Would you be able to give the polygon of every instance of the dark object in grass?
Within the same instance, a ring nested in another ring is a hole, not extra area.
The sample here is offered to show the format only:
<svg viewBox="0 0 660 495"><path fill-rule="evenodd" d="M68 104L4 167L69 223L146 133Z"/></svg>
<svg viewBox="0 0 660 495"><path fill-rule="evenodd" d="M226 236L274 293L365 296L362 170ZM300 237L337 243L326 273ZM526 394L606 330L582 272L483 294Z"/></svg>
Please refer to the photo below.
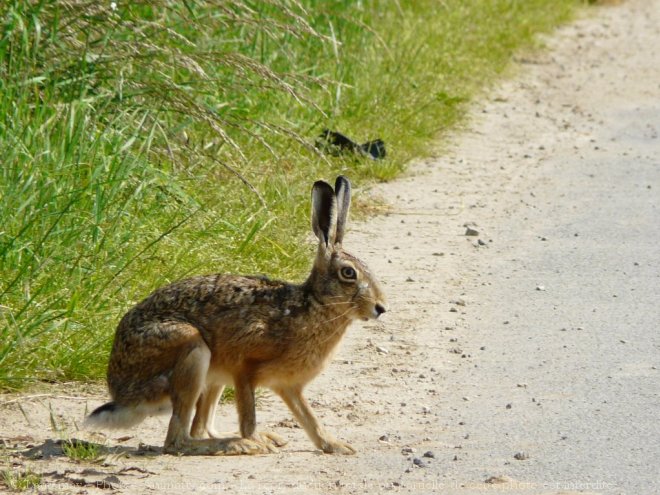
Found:
<svg viewBox="0 0 660 495"><path fill-rule="evenodd" d="M324 129L316 143L317 147L321 150L336 156L348 152L354 153L374 159L381 159L385 158L386 154L385 144L381 139L377 139L360 144L356 143L346 136L338 132Z"/></svg>

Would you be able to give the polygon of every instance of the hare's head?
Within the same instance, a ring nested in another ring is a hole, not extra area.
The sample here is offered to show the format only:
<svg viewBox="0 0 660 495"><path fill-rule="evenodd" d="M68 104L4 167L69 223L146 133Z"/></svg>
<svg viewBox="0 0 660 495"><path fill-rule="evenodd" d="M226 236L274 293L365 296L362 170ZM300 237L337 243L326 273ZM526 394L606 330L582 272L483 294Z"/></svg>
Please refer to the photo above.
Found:
<svg viewBox="0 0 660 495"><path fill-rule="evenodd" d="M365 264L357 258L343 250L342 245L351 199L351 184L345 177L340 176L336 179L335 190L324 181L315 181L312 191L312 228L319 241L317 254L310 279L315 296L325 305L336 305L338 311L352 319L367 319L376 318L385 311L385 298L378 282Z"/></svg>

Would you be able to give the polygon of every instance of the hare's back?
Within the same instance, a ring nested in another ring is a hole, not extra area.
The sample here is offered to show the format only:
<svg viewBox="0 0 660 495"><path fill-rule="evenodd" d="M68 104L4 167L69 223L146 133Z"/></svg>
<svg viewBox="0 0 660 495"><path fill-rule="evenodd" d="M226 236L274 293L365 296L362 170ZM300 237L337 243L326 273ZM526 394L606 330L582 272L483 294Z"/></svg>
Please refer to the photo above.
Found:
<svg viewBox="0 0 660 495"><path fill-rule="evenodd" d="M262 276L249 276L217 274L194 277L178 281L158 289L134 307L125 315L120 324L120 328L129 328L133 331L150 328L153 323L165 321L184 321L194 325L207 323L211 319L230 315L245 308L274 307L289 303L291 298L297 293L297 287L281 281L274 281Z"/></svg>

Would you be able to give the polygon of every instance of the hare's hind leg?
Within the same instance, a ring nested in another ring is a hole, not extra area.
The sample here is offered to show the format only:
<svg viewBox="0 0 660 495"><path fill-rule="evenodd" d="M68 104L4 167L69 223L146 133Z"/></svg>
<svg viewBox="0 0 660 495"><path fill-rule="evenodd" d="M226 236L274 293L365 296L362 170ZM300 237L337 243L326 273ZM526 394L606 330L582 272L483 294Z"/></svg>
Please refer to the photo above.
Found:
<svg viewBox="0 0 660 495"><path fill-rule="evenodd" d="M202 337L198 335L186 344L186 350L181 353L172 371L170 382L172 413L165 442L165 452L179 452L184 451L192 445L192 439L190 433L195 405L203 390L211 356L211 352Z"/></svg>
<svg viewBox="0 0 660 495"><path fill-rule="evenodd" d="M209 439L192 438L191 431L195 406L200 401L206 405L212 403L210 395L208 399L200 399L206 380L211 356L211 352L200 335L189 341L173 369L170 383L171 389L172 412L164 447L166 453L190 455L235 455L267 453L268 449L261 443L251 439L239 438L217 439L213 438ZM215 390L216 398L219 390Z"/></svg>
<svg viewBox="0 0 660 495"><path fill-rule="evenodd" d="M193 438L203 438L207 437L214 438L218 438L218 434L214 430L214 422L217 406L224 389L225 385L221 383L207 384L206 388L200 397L197 402L195 414L192 425L191 434Z"/></svg>

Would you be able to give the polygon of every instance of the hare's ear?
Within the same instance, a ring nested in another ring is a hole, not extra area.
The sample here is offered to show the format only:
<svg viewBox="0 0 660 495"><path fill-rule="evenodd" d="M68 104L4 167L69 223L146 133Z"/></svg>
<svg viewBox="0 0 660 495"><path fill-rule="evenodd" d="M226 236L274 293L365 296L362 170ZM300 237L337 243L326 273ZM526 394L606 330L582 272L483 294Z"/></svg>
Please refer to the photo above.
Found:
<svg viewBox="0 0 660 495"><path fill-rule="evenodd" d="M318 181L314 183L312 190L312 229L319 240L326 248L330 246L334 245L336 237L337 217L337 204L335 195L331 186L323 181Z"/></svg>
<svg viewBox="0 0 660 495"><path fill-rule="evenodd" d="M342 241L344 236L351 200L351 185L348 179L343 176L338 176L335 183L335 192L337 203L337 222L335 242L340 244Z"/></svg>

